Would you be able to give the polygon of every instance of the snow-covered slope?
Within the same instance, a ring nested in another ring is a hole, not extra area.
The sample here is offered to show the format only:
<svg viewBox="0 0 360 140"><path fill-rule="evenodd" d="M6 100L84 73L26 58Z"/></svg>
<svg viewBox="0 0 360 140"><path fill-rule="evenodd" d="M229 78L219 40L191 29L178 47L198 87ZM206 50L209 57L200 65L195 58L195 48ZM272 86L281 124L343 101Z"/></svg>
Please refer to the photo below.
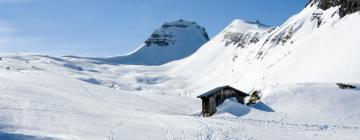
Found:
<svg viewBox="0 0 360 140"><path fill-rule="evenodd" d="M235 20L228 27L187 58L159 66L113 65L98 59L81 59L73 57L58 58L43 55L23 54L0 54L0 139L23 137L31 139L60 139L73 140L92 139L97 140L107 139L111 140L120 139L194 139L199 140L208 139L285 140L291 139L298 140L310 139L325 140L357 140L360 136L360 81L359 43L357 35L359 31L360 14L351 10L342 16L338 13L343 6L336 4L323 9L319 4L325 0L314 0L306 8L279 27L269 27L260 23ZM249 106L244 106L228 100L218 108L218 112L212 117L206 118L200 117L201 100L194 97L219 85L231 85L244 91L249 91L255 88L261 90L261 99L259 103ZM339 89L335 82L351 83L358 88L352 89Z"/></svg>
<svg viewBox="0 0 360 140"><path fill-rule="evenodd" d="M319 0L310 4L302 11L298 14L292 17L282 25L278 27L267 27L261 26L256 23L247 23L242 21L236 20L232 23L222 32L200 48L195 54L174 65L173 73L177 73L190 83L198 83L190 85L193 90L205 90L202 85L209 85L216 86L229 84L246 91L269 84L284 83L325 82L339 82L360 83L360 64L358 52L360 51L359 42L357 35L360 31L358 24L360 20L359 12L352 13L341 18L338 12L341 7L337 6L331 7L325 10L318 7ZM253 36L241 36L247 32L251 34L256 34L257 38L252 40ZM196 75L192 75L193 71L197 71Z"/></svg>
<svg viewBox="0 0 360 140"><path fill-rule="evenodd" d="M0 64L0 88L2 92L0 96L0 115L1 121L0 138L57 139L75 140L88 139L100 140L107 139L113 140L122 139L257 139L294 139L298 140L307 139L345 139L356 140L360 135L359 110L355 107L360 105L360 89L346 90L339 89L334 83L313 84L315 83L303 84L273 85L265 87L262 93L262 103L254 106L244 106L227 100L219 109L216 115L209 118L204 118L199 115L201 107L201 101L195 98L196 93L182 86L182 80L169 75L170 66L152 67L98 64L93 61L55 58L47 56L23 54L2 54ZM211 85L204 85L204 88L211 88ZM172 80L180 82L175 85Z"/></svg>
<svg viewBox="0 0 360 140"><path fill-rule="evenodd" d="M200 47L209 40L208 35L204 28L200 26L196 23L182 20L175 21L163 24L160 29L158 29L147 39L143 45L131 53L127 55L109 58L104 60L106 61L121 64L146 65L159 65L167 63L172 61L181 59L191 55Z"/></svg>

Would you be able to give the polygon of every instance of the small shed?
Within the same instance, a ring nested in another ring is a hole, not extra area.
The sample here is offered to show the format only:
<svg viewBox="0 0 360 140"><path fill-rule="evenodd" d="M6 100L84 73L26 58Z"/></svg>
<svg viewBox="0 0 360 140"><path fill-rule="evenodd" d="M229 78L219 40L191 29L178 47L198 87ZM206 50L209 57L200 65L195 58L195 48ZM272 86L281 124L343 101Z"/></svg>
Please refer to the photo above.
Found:
<svg viewBox="0 0 360 140"><path fill-rule="evenodd" d="M197 97L202 99L202 114L204 117L208 117L212 115L217 111L216 108L218 106L223 103L226 99L230 98L235 97L238 103L245 104L245 97L249 96L248 94L232 87L228 85L226 86L224 86L218 87L203 94Z"/></svg>

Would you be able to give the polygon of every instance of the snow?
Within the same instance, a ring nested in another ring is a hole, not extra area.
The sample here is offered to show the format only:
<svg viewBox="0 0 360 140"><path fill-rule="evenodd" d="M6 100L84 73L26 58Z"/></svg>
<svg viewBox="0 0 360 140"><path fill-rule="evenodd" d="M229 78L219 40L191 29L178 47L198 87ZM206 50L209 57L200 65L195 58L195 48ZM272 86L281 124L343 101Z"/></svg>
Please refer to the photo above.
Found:
<svg viewBox="0 0 360 140"><path fill-rule="evenodd" d="M295 84L276 86L272 87L268 87L263 94L263 102L268 105L272 107L276 112L283 112L295 117L301 116L301 118L313 119L314 120L338 121L342 123L348 124L359 125L360 110L354 108L360 105L360 90L356 89L352 90L348 89L341 89L336 86L336 84L330 83L307 83L305 84ZM296 108L296 110L292 109Z"/></svg>
<svg viewBox="0 0 360 140"><path fill-rule="evenodd" d="M61 139L146 139L150 137L156 139L279 139L286 139L292 137L300 139L335 139L344 138L353 139L359 137L359 111L350 106L359 106L360 90L340 90L334 83L312 84L301 84L277 85L265 87L262 94L263 98L263 103L275 111L267 111L262 107L247 107L229 100L219 107L216 115L209 118L200 117L201 102L193 92L180 89L179 85L173 85L167 73L171 67L152 67L98 64L84 60L73 59L65 60L36 55L22 54L15 55L2 55L0 88L2 92L0 105L1 131L6 134L32 136ZM139 81L136 77L148 78L161 77L168 79L158 83ZM68 67L64 67L63 63L69 63L82 67L82 71ZM78 78L92 78L102 82L96 83L83 81ZM110 87L109 83L119 84L118 88ZM141 90L135 89L134 85L141 86ZM345 104L335 106L332 102ZM318 110L322 111L320 115L316 114ZM4 68L10 66L10 70Z"/></svg>
<svg viewBox="0 0 360 140"><path fill-rule="evenodd" d="M242 25L247 23L236 20L228 27L252 27L241 29L241 32L261 32L260 41L254 44L249 44L243 48L237 47L237 43L224 46L224 33L229 31L226 29L203 46L193 55L176 63L172 71L188 81L184 83L194 83L187 88L197 91L206 91L204 84L213 87L224 85L229 85L248 92L255 88L260 88L269 84L280 83L280 84L313 82L317 83L332 82L340 82L359 83L360 76L358 72L360 64L358 60L357 52L359 43L356 34L360 31L357 24L360 18L358 13L352 14L345 17L340 20L338 15L335 14L338 7L331 8L325 11L319 10L315 6L305 8L302 12L292 17L282 25L276 28L261 28L256 25ZM314 15L321 15L322 23L317 28L318 20L312 20ZM193 71L197 71L196 75L192 75ZM206 65L207 69L203 69Z"/></svg>
<svg viewBox="0 0 360 140"><path fill-rule="evenodd" d="M269 28L269 26L264 25L260 23L246 21L239 19L235 19L235 20L231 22L231 24L225 29L233 32L240 32L244 33L249 32L256 31L260 29L265 29L265 30Z"/></svg>
<svg viewBox="0 0 360 140"><path fill-rule="evenodd" d="M239 116L237 117L243 116L250 112L251 110L250 108L244 105L237 102L236 99L237 98L229 98L231 99L226 99L221 105L217 107L217 111L216 114L221 114L222 116L225 112L225 114L230 114L234 116Z"/></svg>
<svg viewBox="0 0 360 140"><path fill-rule="evenodd" d="M306 8L279 27L268 27L257 23L235 20L223 31L199 48L191 56L159 66L126 65L106 62L102 59L89 59L77 57L54 57L36 54L0 54L0 132L0 138L27 139L101 140L132 139L238 139L255 140L267 139L271 140L288 139L301 140L306 139L329 140L357 140L360 136L360 94L358 46L357 32L360 16L357 12L341 19L335 14L337 7L322 11L313 6ZM246 92L256 89L260 90L261 100L256 105L245 106L229 99L217 108L218 112L214 116L205 118L200 116L201 100L195 97L215 87L225 85L230 85ZM256 42L245 42L243 47L238 47L239 42L226 44L225 36L228 32L246 34L252 37L256 36L260 39ZM341 89L336 86L337 81L357 86L357 89ZM318 18L323 20L318 27ZM183 32L184 37L189 33ZM320 16L314 19L314 15Z"/></svg>
<svg viewBox="0 0 360 140"><path fill-rule="evenodd" d="M155 43L141 45L140 47L131 53L123 56L112 57L110 58L106 58L105 61L120 64L145 65L159 65L167 63L172 61L181 59L189 56L195 52L201 46L208 41L208 36L204 28L192 22L182 20L178 20L173 22L163 24L163 27L157 30L153 34L158 35L155 37L151 36L148 40L153 40L151 39L160 40L170 44L163 46L160 44L153 44Z"/></svg>

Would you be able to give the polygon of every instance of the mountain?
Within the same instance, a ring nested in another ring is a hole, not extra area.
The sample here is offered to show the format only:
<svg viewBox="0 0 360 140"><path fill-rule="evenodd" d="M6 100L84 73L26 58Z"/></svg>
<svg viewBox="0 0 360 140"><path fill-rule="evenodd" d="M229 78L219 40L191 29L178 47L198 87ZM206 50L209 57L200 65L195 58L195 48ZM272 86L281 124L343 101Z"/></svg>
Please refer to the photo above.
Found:
<svg viewBox="0 0 360 140"><path fill-rule="evenodd" d="M42 139L87 140L148 139L201 139L294 140L314 139L321 140L335 140L339 139L356 140L360 137L360 61L358 35L360 31L360 13L348 8L349 2L355 7L353 1L338 1L312 0L302 11L288 19L285 23L277 27L270 27L258 22L250 22L237 19L188 57L158 66L130 65L111 65L118 59L85 59L77 57L53 57L45 55L27 54L0 54L0 126L0 139ZM230 85L244 92L249 92L254 89L258 90L260 99L256 104L245 106L228 99L217 108L218 112L211 117L203 118L200 114L202 103L196 96L222 85ZM153 47L157 49L169 48L179 42L167 35L153 35L145 42L143 50ZM164 24L164 28L170 28L178 31L184 25ZM201 39L207 38L203 31L198 33ZM351 88L343 89L343 84L349 84ZM322 4L331 6L324 8Z"/></svg>
<svg viewBox="0 0 360 140"><path fill-rule="evenodd" d="M200 47L209 40L208 35L204 27L202 27L195 22L191 22L180 19L172 22L165 23L158 29L153 32L149 38L145 41L143 45L128 55L113 57L105 59L105 61L115 63L121 64L144 65L159 65L167 63L172 61L181 59L189 56L192 54Z"/></svg>
<svg viewBox="0 0 360 140"><path fill-rule="evenodd" d="M177 73L186 79L193 83L191 88L195 90L205 88L201 85L209 85L216 86L229 84L247 91L267 85L276 84L319 82L325 82L329 83L340 82L356 83L360 82L359 76L360 64L358 60L360 57L357 53L360 49L357 35L360 31L360 27L356 24L360 22L360 14L352 9L345 8L341 5L334 4L332 7L328 7L326 10L322 9L322 5L325 1L311 1L304 10L288 19L285 23L278 27L269 27L261 25L255 22L248 22L236 20L232 23L224 30L203 46L193 55L183 60L174 66L173 73ZM347 9L345 17L341 12L341 9ZM356 5L356 1L350 1L351 4ZM196 76L192 75L193 71L197 71Z"/></svg>
<svg viewBox="0 0 360 140"><path fill-rule="evenodd" d="M307 4L311 4L312 7L314 4L318 4L317 7L323 10L326 10L332 7L338 6L340 7L338 12L341 18L349 14L356 13L354 12L360 11L360 0L309 0L309 3Z"/></svg>

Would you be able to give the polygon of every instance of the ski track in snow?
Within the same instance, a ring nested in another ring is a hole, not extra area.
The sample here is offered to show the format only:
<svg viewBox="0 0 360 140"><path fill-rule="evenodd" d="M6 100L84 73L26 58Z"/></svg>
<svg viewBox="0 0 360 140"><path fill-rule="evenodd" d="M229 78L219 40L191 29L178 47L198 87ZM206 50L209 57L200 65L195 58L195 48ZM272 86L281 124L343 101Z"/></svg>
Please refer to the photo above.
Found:
<svg viewBox="0 0 360 140"><path fill-rule="evenodd" d="M118 132L118 127L124 123L122 122L117 123L113 128L112 128L109 136L109 140L116 140L115 137L116 139L117 130Z"/></svg>
<svg viewBox="0 0 360 140"><path fill-rule="evenodd" d="M198 131L199 129L198 134L198 140L211 140L213 138L214 130L214 129L210 127L208 123L204 122L205 121L197 120L203 124L201 125L203 126L199 127Z"/></svg>
<svg viewBox="0 0 360 140"><path fill-rule="evenodd" d="M315 124L299 123L287 122L275 120L268 120L254 119L234 118L222 117L219 119L234 122L244 123L265 128L278 129L285 131L326 131L345 130L359 130L359 126L336 125L322 124Z"/></svg>
<svg viewBox="0 0 360 140"><path fill-rule="evenodd" d="M280 131L294 133L303 132L308 135L310 134L314 136L329 136L339 131L346 131L350 130L355 131L360 131L358 126L339 125L323 124L301 123L290 122L286 122L286 119L281 121L277 120L253 119L244 118L224 117L219 117L209 118L205 119L197 117L181 116L191 119L195 120L202 125L198 128L196 133L192 139L201 140L216 140L214 139L231 140L235 139L244 140L258 140L255 135L247 134L247 130L249 126L251 127ZM164 126L163 129L164 135L167 140L172 140L179 139L184 140L184 137L178 138L176 137L174 138L169 128Z"/></svg>

